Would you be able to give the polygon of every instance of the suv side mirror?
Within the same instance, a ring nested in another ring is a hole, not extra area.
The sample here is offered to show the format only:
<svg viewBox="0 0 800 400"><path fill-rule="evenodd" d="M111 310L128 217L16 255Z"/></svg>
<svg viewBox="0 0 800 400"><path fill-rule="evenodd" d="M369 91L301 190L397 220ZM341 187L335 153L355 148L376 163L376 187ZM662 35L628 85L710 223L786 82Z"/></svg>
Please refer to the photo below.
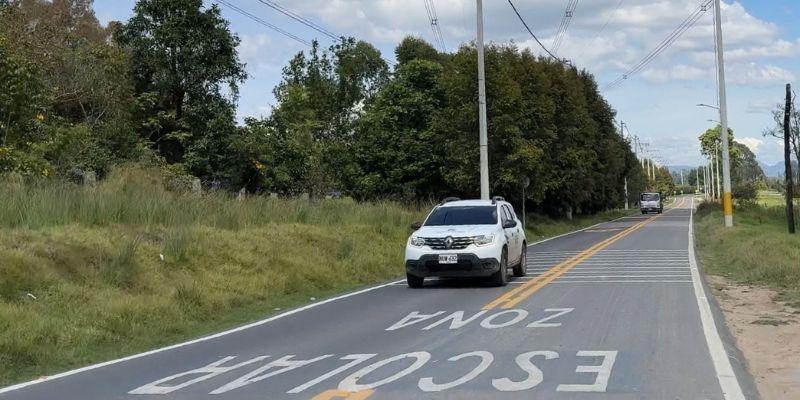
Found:
<svg viewBox="0 0 800 400"><path fill-rule="evenodd" d="M513 228L517 226L517 222L514 220L512 220L508 219L510 220L505 220L503 223L503 228L506 229Z"/></svg>
<svg viewBox="0 0 800 400"><path fill-rule="evenodd" d="M411 229L415 231L420 229L422 226L422 222L418 221L413 221L411 225Z"/></svg>

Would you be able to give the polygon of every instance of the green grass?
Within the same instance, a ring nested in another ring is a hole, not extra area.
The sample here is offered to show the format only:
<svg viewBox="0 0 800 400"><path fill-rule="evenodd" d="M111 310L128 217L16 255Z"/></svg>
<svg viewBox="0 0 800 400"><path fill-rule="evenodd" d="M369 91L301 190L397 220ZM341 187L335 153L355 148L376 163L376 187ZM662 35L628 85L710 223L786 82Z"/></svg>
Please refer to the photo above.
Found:
<svg viewBox="0 0 800 400"><path fill-rule="evenodd" d="M751 205L738 205L734 212L734 228L723 228L723 217L718 205L703 204L699 207L695 222L695 236L697 249L706 274L725 276L739 283L764 286L776 290L778 294L778 300L785 301L796 307L800 307L800 234L791 235L787 233L784 208L779 206Z"/></svg>
<svg viewBox="0 0 800 400"><path fill-rule="evenodd" d="M226 194L180 195L166 191L157 173L130 167L116 171L96 188L89 189L53 182L29 184L8 180L0 182L0 291L0 386L158 347L251 321L316 299L403 276L402 258L410 222L422 218L428 206L408 207L389 202L359 204L349 200L329 200L322 202L251 198L241 202ZM565 223L535 216L529 222L531 241L623 215L608 213L593 217L580 217Z"/></svg>

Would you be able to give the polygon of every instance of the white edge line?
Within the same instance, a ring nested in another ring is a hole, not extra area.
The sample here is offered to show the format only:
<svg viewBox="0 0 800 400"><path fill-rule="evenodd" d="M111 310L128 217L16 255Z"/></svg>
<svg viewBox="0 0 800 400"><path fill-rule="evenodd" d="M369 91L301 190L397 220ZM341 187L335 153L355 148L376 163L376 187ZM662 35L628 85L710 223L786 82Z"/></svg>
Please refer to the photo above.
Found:
<svg viewBox="0 0 800 400"><path fill-rule="evenodd" d="M51 381L84 372L155 354L214 339L262 325L312 308L343 299L379 289L405 281L406 280L399 280L370 287L296 308L268 318L231 329L188 341L113 360L87 366L43 378L17 384L0 389L0 394L14 391L37 384Z"/></svg>
<svg viewBox="0 0 800 400"><path fill-rule="evenodd" d="M694 210L694 197L692 197L688 238L688 247L691 270L691 274L704 334L721 389L726 400L744 400L745 398L737 378L734 372L718 331L700 276L694 248L693 218Z"/></svg>

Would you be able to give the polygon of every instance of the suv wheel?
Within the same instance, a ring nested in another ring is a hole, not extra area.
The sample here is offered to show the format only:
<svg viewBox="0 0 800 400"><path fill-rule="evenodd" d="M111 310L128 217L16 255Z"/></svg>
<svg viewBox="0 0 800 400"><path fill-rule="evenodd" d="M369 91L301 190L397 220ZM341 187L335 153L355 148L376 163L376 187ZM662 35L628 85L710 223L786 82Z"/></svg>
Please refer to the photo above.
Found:
<svg viewBox="0 0 800 400"><path fill-rule="evenodd" d="M523 243L523 246L519 264L513 268L513 272L515 277L523 277L527 275L527 247L526 243Z"/></svg>
<svg viewBox="0 0 800 400"><path fill-rule="evenodd" d="M424 279L424 277L420 277L410 274L407 273L407 283L410 288L419 288L423 287Z"/></svg>
<svg viewBox="0 0 800 400"><path fill-rule="evenodd" d="M500 287L508 285L508 264L507 249L503 248L501 255L500 266L499 270L497 272L490 276L490 285Z"/></svg>

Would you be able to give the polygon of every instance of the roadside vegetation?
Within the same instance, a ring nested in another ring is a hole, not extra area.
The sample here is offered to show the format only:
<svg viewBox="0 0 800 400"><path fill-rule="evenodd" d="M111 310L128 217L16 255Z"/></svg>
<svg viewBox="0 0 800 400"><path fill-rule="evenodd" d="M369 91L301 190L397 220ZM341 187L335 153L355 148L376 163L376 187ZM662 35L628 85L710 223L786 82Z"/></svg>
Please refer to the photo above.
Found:
<svg viewBox="0 0 800 400"><path fill-rule="evenodd" d="M800 308L800 236L787 234L785 209L782 205L783 197L772 192L761 192L757 203L737 204L734 214L734 228L724 228L721 208L718 203L703 203L698 209L695 219L695 237L698 254L705 272L709 274L722 276L742 284L766 286L777 291L779 301L785 301L795 307Z"/></svg>

